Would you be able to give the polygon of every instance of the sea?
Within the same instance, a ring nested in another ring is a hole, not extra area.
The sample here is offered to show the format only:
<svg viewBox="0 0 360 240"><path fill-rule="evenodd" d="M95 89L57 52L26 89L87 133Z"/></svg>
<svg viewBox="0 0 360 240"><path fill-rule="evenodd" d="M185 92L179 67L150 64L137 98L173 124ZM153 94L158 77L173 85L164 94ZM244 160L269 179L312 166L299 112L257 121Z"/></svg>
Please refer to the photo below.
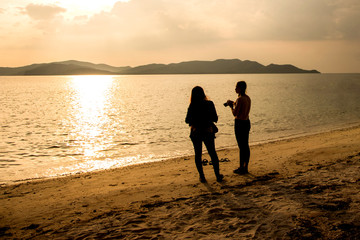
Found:
<svg viewBox="0 0 360 240"><path fill-rule="evenodd" d="M176 157L193 155L193 147L189 137L189 126L184 122L190 99L191 89L195 86L201 86L210 100L214 102L219 118L217 124L219 131L216 135L216 148L220 150L237 146L234 134L234 120L229 108L222 105L229 99L234 101L237 97L235 90L236 82L242 80L247 82L248 86L247 92L253 101L250 116L251 124L250 141L251 145L358 125L360 121L360 74L201 74L197 75L129 75L43 76L0 76L0 184L7 184L25 180L62 176L164 160Z"/></svg>

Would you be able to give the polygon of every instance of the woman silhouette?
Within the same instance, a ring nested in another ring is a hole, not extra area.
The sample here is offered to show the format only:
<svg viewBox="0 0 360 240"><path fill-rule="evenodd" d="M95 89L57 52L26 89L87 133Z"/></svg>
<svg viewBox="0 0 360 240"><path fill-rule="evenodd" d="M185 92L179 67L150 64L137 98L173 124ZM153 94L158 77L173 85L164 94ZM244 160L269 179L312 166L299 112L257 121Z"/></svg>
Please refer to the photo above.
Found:
<svg viewBox="0 0 360 240"><path fill-rule="evenodd" d="M223 179L223 175L219 171L219 160L215 148L215 134L217 129L214 122L217 122L218 118L215 107L212 101L208 100L202 88L197 86L192 89L190 104L188 108L187 115L185 121L191 128L190 137L192 141L194 147L195 155L195 163L200 176L200 182L206 182L206 179L204 175L202 164L202 142L204 142L212 162L215 174L218 182L221 182Z"/></svg>

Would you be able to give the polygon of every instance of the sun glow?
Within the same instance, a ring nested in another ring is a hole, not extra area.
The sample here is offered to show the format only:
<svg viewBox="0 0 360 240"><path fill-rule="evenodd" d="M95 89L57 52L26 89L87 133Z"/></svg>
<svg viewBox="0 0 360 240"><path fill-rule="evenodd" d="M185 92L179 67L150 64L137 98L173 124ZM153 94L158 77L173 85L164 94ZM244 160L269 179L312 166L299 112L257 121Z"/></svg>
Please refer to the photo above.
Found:
<svg viewBox="0 0 360 240"><path fill-rule="evenodd" d="M107 11L111 10L116 2L128 2L131 0L100 0L102 1L96 0L75 0L77 1L71 0L61 0L63 1L59 1L59 5L60 5L68 10L68 12L80 14L90 14L99 12L103 11Z"/></svg>
<svg viewBox="0 0 360 240"><path fill-rule="evenodd" d="M108 143L111 139L104 139L104 134L107 130L107 125L109 121L107 112L109 96L113 80L112 76L75 76L72 81L72 86L75 91L73 102L73 121L74 131L72 134L73 139L80 144L79 150L83 153L85 157L99 157L100 152L108 147Z"/></svg>

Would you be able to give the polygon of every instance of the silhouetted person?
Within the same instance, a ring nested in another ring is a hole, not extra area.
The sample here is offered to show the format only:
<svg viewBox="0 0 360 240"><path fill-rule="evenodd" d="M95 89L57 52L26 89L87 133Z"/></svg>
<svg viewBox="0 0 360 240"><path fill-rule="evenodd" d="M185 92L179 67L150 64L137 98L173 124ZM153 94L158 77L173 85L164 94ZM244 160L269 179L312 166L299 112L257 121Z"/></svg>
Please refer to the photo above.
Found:
<svg viewBox="0 0 360 240"><path fill-rule="evenodd" d="M222 182L224 176L220 174L219 169L219 160L215 148L215 133L217 130L213 127L215 126L214 122L217 122L218 118L215 107L212 101L208 100L202 88L197 86L192 89L190 104L188 108L187 115L185 121L191 128L190 137L192 141L194 147L195 155L195 161L197 169L199 173L201 182L206 182L205 176L203 171L202 160L202 142L204 142L212 162L215 174L218 182Z"/></svg>
<svg viewBox="0 0 360 240"><path fill-rule="evenodd" d="M244 174L248 173L248 167L250 156L249 137L249 133L251 125L249 118L249 114L251 106L251 101L250 97L246 93L247 85L245 81L239 81L236 86L235 90L238 95L238 99L234 102L228 99L227 103L230 107L233 114L235 118L235 134L238 145L240 152L240 167L234 170L234 173L239 174Z"/></svg>

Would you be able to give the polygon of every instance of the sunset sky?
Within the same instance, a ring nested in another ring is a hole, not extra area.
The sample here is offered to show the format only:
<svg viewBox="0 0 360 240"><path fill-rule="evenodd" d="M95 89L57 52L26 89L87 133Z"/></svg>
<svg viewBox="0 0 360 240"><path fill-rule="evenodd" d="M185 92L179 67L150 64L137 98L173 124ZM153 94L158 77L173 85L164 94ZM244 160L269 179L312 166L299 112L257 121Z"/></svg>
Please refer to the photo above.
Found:
<svg viewBox="0 0 360 240"><path fill-rule="evenodd" d="M291 64L304 69L316 69L322 72L360 72L360 0L201 0L37 0L0 0L0 67L15 67L38 63L71 60L89 61L95 63L104 63L115 66L135 66L152 63L173 63L192 60L240 59L256 61L265 65L272 63L281 64Z"/></svg>

